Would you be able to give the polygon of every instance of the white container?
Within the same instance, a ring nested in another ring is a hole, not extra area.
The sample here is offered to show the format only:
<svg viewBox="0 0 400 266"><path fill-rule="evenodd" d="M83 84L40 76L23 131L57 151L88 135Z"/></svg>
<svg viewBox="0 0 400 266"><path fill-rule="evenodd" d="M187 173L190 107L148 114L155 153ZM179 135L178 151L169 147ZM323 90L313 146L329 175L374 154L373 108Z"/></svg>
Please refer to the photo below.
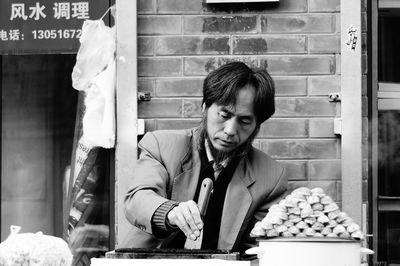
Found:
<svg viewBox="0 0 400 266"><path fill-rule="evenodd" d="M335 238L310 237L308 238L283 238L261 239L259 241L259 246L250 249L245 252L248 254L257 254L259 259L259 266L346 266L361 266L361 254L373 254L374 252L366 248L362 248L359 241Z"/></svg>

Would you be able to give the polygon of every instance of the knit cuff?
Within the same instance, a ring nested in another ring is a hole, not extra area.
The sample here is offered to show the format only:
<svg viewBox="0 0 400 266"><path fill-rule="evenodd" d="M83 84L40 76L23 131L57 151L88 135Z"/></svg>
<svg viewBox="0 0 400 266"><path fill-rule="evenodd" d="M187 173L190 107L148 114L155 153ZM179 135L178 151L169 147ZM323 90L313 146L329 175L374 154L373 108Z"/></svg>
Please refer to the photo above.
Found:
<svg viewBox="0 0 400 266"><path fill-rule="evenodd" d="M178 229L178 227L171 225L168 221L167 216L169 212L170 211L179 204L179 202L171 201L166 201L158 207L154 213L151 221L153 234L155 236L158 238L162 238L167 236L168 235L172 232Z"/></svg>

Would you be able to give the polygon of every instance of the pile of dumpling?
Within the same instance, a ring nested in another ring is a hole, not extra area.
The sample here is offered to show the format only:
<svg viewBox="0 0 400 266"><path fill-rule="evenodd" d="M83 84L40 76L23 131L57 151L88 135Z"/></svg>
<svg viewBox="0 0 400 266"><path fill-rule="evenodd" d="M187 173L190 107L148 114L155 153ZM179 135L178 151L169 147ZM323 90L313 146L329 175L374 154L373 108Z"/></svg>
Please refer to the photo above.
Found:
<svg viewBox="0 0 400 266"><path fill-rule="evenodd" d="M296 189L284 199L277 204L271 206L267 214L262 221L257 222L251 232L251 237L327 237L342 238L360 240L365 238L360 228L345 212L341 212L337 204L333 201L331 197L325 194L323 188L316 188L310 189L305 187L301 187Z"/></svg>

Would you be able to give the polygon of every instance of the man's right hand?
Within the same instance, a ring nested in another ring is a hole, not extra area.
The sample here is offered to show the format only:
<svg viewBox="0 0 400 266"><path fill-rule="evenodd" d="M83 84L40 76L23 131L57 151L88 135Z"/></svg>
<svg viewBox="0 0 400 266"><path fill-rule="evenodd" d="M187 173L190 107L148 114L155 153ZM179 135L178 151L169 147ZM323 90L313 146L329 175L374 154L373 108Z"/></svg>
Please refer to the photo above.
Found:
<svg viewBox="0 0 400 266"><path fill-rule="evenodd" d="M168 222L172 225L179 227L187 237L195 241L199 235L203 227L203 224L197 204L192 200L188 201L179 203L179 205L175 207L169 212L167 216Z"/></svg>

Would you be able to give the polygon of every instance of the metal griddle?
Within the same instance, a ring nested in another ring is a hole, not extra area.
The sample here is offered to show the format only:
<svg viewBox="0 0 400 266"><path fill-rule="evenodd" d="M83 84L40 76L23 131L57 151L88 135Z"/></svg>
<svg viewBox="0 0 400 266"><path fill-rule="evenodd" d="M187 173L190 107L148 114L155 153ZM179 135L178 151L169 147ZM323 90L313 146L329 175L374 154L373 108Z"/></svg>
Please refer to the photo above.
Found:
<svg viewBox="0 0 400 266"><path fill-rule="evenodd" d="M110 252L106 252L106 258L119 259L214 259L235 260L239 260L239 252L232 252L228 250L218 250L182 249L156 249L134 248L120 248Z"/></svg>

